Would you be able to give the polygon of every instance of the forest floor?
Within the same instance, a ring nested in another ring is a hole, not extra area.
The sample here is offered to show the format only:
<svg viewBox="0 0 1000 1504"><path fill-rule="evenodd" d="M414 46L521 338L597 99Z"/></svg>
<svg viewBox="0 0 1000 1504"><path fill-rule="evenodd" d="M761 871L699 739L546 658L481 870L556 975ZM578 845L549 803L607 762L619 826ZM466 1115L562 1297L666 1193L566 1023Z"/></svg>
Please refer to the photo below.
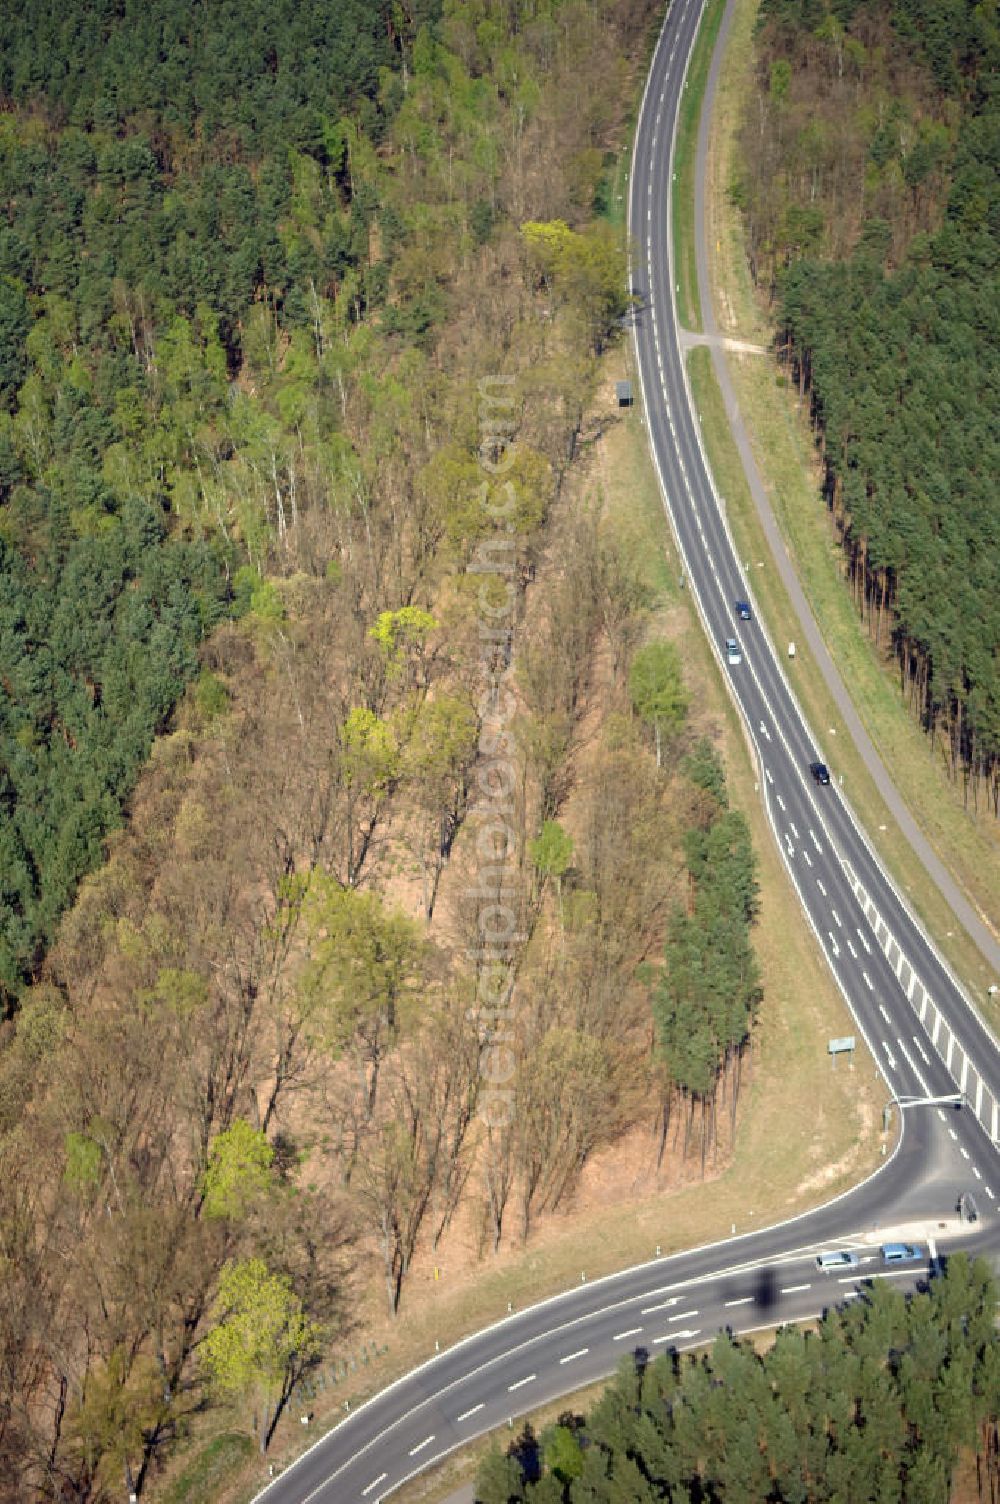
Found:
<svg viewBox="0 0 1000 1504"><path fill-rule="evenodd" d="M638 414L614 422L612 380L630 374L631 348L624 345L607 356L597 415L612 419L577 468L570 494L582 498L600 487L606 514L656 556L662 592L653 626L681 643L689 682L702 686L700 720L718 733L733 803L748 816L760 865L762 912L754 940L764 976L765 1002L731 1156L701 1179L698 1162L668 1154L657 1174L653 1136L642 1128L592 1159L569 1209L540 1219L527 1246L510 1237L495 1256L480 1257L475 1233L459 1219L436 1253L418 1258L397 1320L386 1319L377 1270L359 1308L353 1347L379 1351L315 1401L309 1440L330 1423L348 1398L353 1407L404 1371L488 1321L569 1285L663 1253L799 1211L853 1184L879 1161L876 1076L870 1059L860 1055L854 1072L831 1072L824 1041L850 1026L848 1014L804 925L766 824L739 724L687 597L676 588L677 570ZM997 858L996 829L973 820L899 697L891 665L881 662L858 622L841 578L838 550L817 497L817 471L807 424L769 357L746 355L730 362L742 409L752 427L788 544L842 671L853 685L863 718L911 806L956 874L985 910ZM709 212L716 309L720 330L754 344L768 344L771 330L749 282L737 213L728 202L733 134L746 94L745 61L756 0L739 0L715 119ZM856 808L881 841L880 854L903 880L913 903L945 939L949 959L973 985L980 980L981 958L948 931L940 898L922 874L850 755L845 735L836 748ZM486 1439L406 1487L401 1504L436 1504L453 1493L491 1443ZM793 635L791 607L771 569L754 572L754 591L777 638ZM795 689L817 727L839 724L804 654L794 662ZM751 503L725 485L731 520L748 559L764 558ZM269 1454L275 1465L290 1461L305 1443L294 1402ZM266 1470L256 1459L220 1500L247 1500L263 1480ZM705 352L692 367L696 390L710 407L716 399ZM584 1410L597 1388L532 1417L543 1424L569 1405ZM718 445L712 459L727 464ZM607 1216L610 1205L629 1215Z"/></svg>
<svg viewBox="0 0 1000 1504"><path fill-rule="evenodd" d="M726 358L740 411L786 547L829 650L871 740L910 812L993 935L998 933L997 894L1000 890L1000 823L989 813L965 808L962 786L950 778L942 746L933 747L901 696L897 666L867 636L845 583L843 555L819 492L819 467L806 412L771 356L729 353ZM800 625L773 563L733 445L718 386L705 352L693 352L690 365L692 386L704 418L705 439L739 549L749 562L752 588L775 641L797 641L797 655L786 665L794 690L843 780L852 803L886 865L995 1029L1000 1025L1000 1005L991 1006L984 990L994 979L986 959L960 926L879 794L812 657L802 641ZM707 168L706 207L709 278L718 328L723 335L766 347L774 339L770 312L754 289L748 268L741 217L728 192L736 170L737 135L752 85L746 65L758 0L736 0L715 103Z"/></svg>
<svg viewBox="0 0 1000 1504"><path fill-rule="evenodd" d="M350 1403L351 1408L421 1361L483 1325L559 1290L653 1257L658 1244L663 1255L796 1213L845 1189L874 1168L880 1158L879 1099L875 1066L862 1049L853 1070L831 1071L826 1041L850 1030L850 1017L809 932L798 920L797 901L768 830L746 744L687 592L678 589L675 558L637 410L618 420L614 407L614 380L628 373L632 347L623 344L606 357L600 390L585 429L598 433L574 469L564 504L573 507L598 494L617 533L649 560L658 595L650 630L677 640L697 705L695 730L717 737L732 803L747 815L760 865L761 916L753 937L763 976L765 1000L745 1076L732 1152L708 1163L704 1181L696 1153L684 1161L677 1146L669 1148L658 1172L652 1121L593 1158L569 1207L539 1219L526 1247L512 1228L496 1255L480 1255L478 1231L459 1215L436 1252L419 1254L405 1288L400 1317L387 1318L382 1278L373 1258L353 1297L354 1327L349 1342L330 1354L329 1373L344 1372L308 1402L314 1418L307 1429L300 1422L303 1404L294 1398L276 1434L266 1463L250 1458L225 1487L212 1485L219 1504L249 1499L266 1480L268 1465L285 1466ZM200 1497L183 1479L198 1463L196 1443L172 1470L168 1496L174 1504ZM413 1498L442 1498L463 1476L456 1458L436 1481ZM545 569L559 567L551 559L540 567L536 584L544 591Z"/></svg>

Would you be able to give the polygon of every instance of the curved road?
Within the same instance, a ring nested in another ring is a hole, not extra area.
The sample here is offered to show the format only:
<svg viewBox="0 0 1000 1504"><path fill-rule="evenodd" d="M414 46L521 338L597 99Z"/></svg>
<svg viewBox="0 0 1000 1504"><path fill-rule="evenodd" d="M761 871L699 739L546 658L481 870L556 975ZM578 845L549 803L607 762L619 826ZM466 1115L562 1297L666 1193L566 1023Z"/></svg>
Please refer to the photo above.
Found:
<svg viewBox="0 0 1000 1504"><path fill-rule="evenodd" d="M893 1158L862 1186L812 1213L752 1234L658 1260L576 1289L507 1318L428 1362L354 1412L257 1497L266 1504L375 1504L407 1479L478 1436L608 1374L625 1358L702 1345L723 1327L742 1332L818 1315L829 1305L853 1298L869 1278L888 1278L908 1289L927 1275L930 1256L943 1256L959 1242L971 1251L997 1247L996 1218L983 1218L979 1236L971 1241L950 1212L963 1181L962 1159L930 1108L908 1114L906 1128ZM925 1256L914 1265L886 1268L878 1254L879 1243L893 1236L919 1242ZM862 1260L856 1272L821 1274L816 1265L817 1250L851 1247Z"/></svg>
<svg viewBox="0 0 1000 1504"><path fill-rule="evenodd" d="M816 788L807 774L816 748L763 632L754 622L737 622L733 602L750 599L703 457L687 391L671 292L667 209L676 108L702 0L674 0L657 43L639 121L630 194L630 225L638 249L634 283L644 303L635 337L651 444L688 579L757 753L769 818L809 920L888 1084L886 1097L967 1095L968 1108L929 1106L908 1108L897 1149L880 1171L861 1186L814 1212L755 1233L653 1262L580 1287L508 1318L437 1356L352 1413L258 1496L262 1504L376 1504L407 1479L473 1438L611 1372L624 1356L703 1344L723 1326L739 1332L818 1314L829 1304L852 1298L866 1278L890 1278L907 1286L926 1273L932 1250L996 1248L1000 1229L994 1203L1000 1188L996 1149L1000 1051L885 877L835 786ZM877 1244L892 1236L920 1242L926 1257L906 1269L886 1269ZM854 1247L863 1261L854 1273L822 1275L815 1264L817 1249ZM951 1214L959 1191L975 1190L982 1216L974 1240ZM729 668L720 649L730 635L741 640L742 662Z"/></svg>

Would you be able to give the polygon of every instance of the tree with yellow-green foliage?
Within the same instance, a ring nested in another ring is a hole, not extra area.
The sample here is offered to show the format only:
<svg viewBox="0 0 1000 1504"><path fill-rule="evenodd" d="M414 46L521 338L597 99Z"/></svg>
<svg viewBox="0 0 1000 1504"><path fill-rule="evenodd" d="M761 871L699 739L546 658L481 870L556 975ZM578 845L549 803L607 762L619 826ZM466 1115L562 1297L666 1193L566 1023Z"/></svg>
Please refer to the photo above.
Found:
<svg viewBox="0 0 1000 1504"><path fill-rule="evenodd" d="M222 1271L213 1315L215 1323L201 1345L201 1361L213 1387L224 1396L250 1404L261 1451L265 1452L277 1419L295 1381L318 1351L319 1329L305 1314L302 1303L286 1277L271 1273L262 1258L228 1262Z"/></svg>
<svg viewBox="0 0 1000 1504"><path fill-rule="evenodd" d="M270 1171L275 1153L263 1132L256 1130L244 1119L236 1119L230 1128L219 1134L211 1145L207 1166L202 1178L203 1211L207 1217L233 1219L241 1216L254 1200L266 1192L271 1183Z"/></svg>
<svg viewBox="0 0 1000 1504"><path fill-rule="evenodd" d="M414 1010L425 967L425 949L414 922L402 914L387 910L377 895L346 888L322 872L313 872L303 906L310 957L299 982L299 1000L307 1035L333 1058L355 1058L363 1089L362 1117L368 1120L374 1111L383 1061Z"/></svg>
<svg viewBox="0 0 1000 1504"><path fill-rule="evenodd" d="M347 801L347 858L346 879L349 885L356 884L381 815L385 799L398 777L399 765L399 747L391 726L367 707L355 707L348 714L340 730L340 758L341 778Z"/></svg>
<svg viewBox="0 0 1000 1504"><path fill-rule="evenodd" d="M522 240L544 279L560 302L569 304L582 319L593 351L599 355L614 325L628 307L624 248L613 228L606 221L597 221L576 232L561 219L547 222L529 221L521 225Z"/></svg>
<svg viewBox="0 0 1000 1504"><path fill-rule="evenodd" d="M422 816L417 822L417 843L422 873L425 918L430 923L440 875L466 811L469 775L478 743L478 723L474 710L466 698L453 695L439 695L423 701L402 713L407 735L400 768Z"/></svg>

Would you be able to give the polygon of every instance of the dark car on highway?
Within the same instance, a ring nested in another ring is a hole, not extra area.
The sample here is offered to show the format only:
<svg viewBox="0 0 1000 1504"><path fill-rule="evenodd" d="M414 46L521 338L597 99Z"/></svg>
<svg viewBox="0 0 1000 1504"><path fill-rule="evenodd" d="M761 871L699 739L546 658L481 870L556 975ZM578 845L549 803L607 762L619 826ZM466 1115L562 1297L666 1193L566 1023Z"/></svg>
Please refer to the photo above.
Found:
<svg viewBox="0 0 1000 1504"><path fill-rule="evenodd" d="M748 621L752 619L751 606L746 601L738 600L735 603L735 608L739 619Z"/></svg>
<svg viewBox="0 0 1000 1504"><path fill-rule="evenodd" d="M816 783L827 786L830 782L830 775L827 766L820 761L816 761L809 764L809 770Z"/></svg>

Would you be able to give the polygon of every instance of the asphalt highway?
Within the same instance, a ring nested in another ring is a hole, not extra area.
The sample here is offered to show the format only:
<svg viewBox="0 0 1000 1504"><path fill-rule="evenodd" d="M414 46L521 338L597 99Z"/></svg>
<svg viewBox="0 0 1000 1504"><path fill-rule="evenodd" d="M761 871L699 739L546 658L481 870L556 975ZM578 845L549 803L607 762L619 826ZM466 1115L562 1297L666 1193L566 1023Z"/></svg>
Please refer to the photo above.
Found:
<svg viewBox="0 0 1000 1504"><path fill-rule="evenodd" d="M931 1258L944 1258L953 1247L993 1249L996 1245L996 1220L984 1216L974 1239L953 1214L957 1187L964 1185L962 1160L931 1109L909 1113L896 1152L883 1169L852 1192L803 1217L696 1250L665 1257L605 1279L588 1282L553 1299L507 1317L433 1359L348 1416L258 1497L270 1504L331 1504L383 1499L407 1479L474 1438L612 1372L621 1360L640 1361L669 1347L679 1350L702 1345L726 1327L737 1333L819 1315L827 1307L856 1297L866 1280L885 1278L907 1289L927 1277ZM896 1237L919 1245L922 1257L912 1265L886 1266L879 1255L880 1244ZM858 1268L827 1274L816 1268L819 1251L844 1248L858 1252Z"/></svg>
<svg viewBox="0 0 1000 1504"><path fill-rule="evenodd" d="M786 680L773 647L757 620L739 620L736 601L754 602L750 582L736 552L701 447L677 328L667 210L672 171L671 148L682 69L700 13L699 0L675 0L653 61L636 138L630 201L630 225L635 248L632 281L641 306L636 322L636 349L650 442L680 553L684 575L741 713L761 772L761 789L774 835L820 946L886 1080L889 1095L921 1097L961 1091L969 1103L964 1116L970 1153L974 1145L980 1176L996 1176L994 1146L1000 1134L1000 1051L997 1042L888 878L838 786L835 757L813 736ZM825 787L814 783L808 766L819 759L829 764L833 781ZM730 665L724 647L730 637L739 643L741 662ZM983 1190L1000 1193L987 1179Z"/></svg>
<svg viewBox="0 0 1000 1504"><path fill-rule="evenodd" d="M723 1327L740 1332L819 1315L829 1305L855 1298L865 1279L886 1278L907 1288L927 1276L931 1260L958 1246L995 1251L1000 1233L997 1149L1000 1051L990 1034L882 870L837 785L835 756L827 757L805 723L760 624L737 620L735 601L754 601L707 471L687 388L675 316L667 227L676 110L702 0L673 0L657 44L637 129L630 198L634 288L641 300L634 333L650 441L688 582L755 749L769 821L819 943L886 1082L886 1098L965 1096L966 1105L907 1106L898 1145L879 1172L850 1193L805 1216L588 1283L582 1254L581 1284L561 1296L500 1320L425 1363L345 1418L257 1497L264 1504L376 1504L409 1478L476 1437L612 1372L621 1360L704 1344ZM899 1268L883 1265L878 1245L894 1236L921 1245L921 1260ZM862 1261L856 1269L827 1275L816 1267L819 1250L853 1248ZM960 1192L974 1191L981 1213L972 1238L953 1213ZM824 788L812 783L807 766L818 757L829 763L834 780ZM742 662L729 666L722 645L729 636L739 640Z"/></svg>

